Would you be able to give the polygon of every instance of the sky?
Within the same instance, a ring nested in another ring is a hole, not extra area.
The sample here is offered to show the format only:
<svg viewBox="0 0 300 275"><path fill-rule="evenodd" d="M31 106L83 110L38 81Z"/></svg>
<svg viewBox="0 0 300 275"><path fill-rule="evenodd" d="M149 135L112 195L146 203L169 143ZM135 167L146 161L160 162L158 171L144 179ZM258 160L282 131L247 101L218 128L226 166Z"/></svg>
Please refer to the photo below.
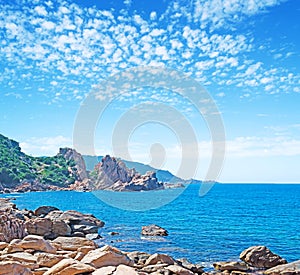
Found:
<svg viewBox="0 0 300 275"><path fill-rule="evenodd" d="M95 126L93 136L95 153L100 155L109 154L122 157L120 150L128 149L131 160L152 164L158 168L167 169L179 176L189 177L180 172L181 164L189 165L182 148L190 148L189 152L197 152L198 158L191 177L205 180L213 155L212 149L213 131L221 131L221 127L212 130L205 114L205 101L202 96L202 109L197 108L189 96L183 96L164 86L138 87L101 92L101 88L107 79L118 80L123 72L136 68L156 68L161 72L173 70L199 84L217 107L218 116L224 128L225 140L225 159L216 179L222 182L245 182L300 183L300 54L300 0L211 0L151 1L129 0L120 1L72 0L0 0L0 133L20 142L23 151L34 156L56 155L59 147L73 146L74 136L78 116L83 109L89 95L93 95L96 102L110 102L102 111L101 116L94 113ZM120 149L114 142L114 136L123 139L125 147ZM189 130L177 129L181 122L185 122ZM131 116L133 121L140 121L139 126L127 120ZM82 124L82 137L88 134ZM138 73L130 80L138 80ZM171 75L168 83L175 83ZM181 121L176 124L175 118Z"/></svg>

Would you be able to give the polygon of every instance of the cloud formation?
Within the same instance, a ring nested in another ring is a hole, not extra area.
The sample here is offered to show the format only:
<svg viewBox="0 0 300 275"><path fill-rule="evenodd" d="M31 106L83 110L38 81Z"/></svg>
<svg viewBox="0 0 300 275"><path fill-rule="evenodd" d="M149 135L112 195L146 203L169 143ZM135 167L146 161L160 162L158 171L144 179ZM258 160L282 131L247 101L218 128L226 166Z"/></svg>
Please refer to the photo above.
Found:
<svg viewBox="0 0 300 275"><path fill-rule="evenodd" d="M81 100L91 87L110 75L134 66L166 66L188 74L208 87L213 83L221 87L234 87L243 90L249 90L259 87L260 92L271 93L298 91L296 87L299 83L299 77L283 67L271 68L249 57L258 49L251 35L231 31L244 17L267 11L267 9L283 2L279 0L244 1L234 0L194 0L184 4L178 1L170 3L168 8L160 15L154 10L148 16L138 14L132 10L107 10L94 7L82 7L68 0L51 0L47 1L31 0L22 0L15 3L0 4L1 46L0 60L1 68L0 80L8 92L20 87L42 94L46 93L51 100ZM132 1L127 1L125 6L132 7ZM217 30L222 27L222 32Z"/></svg>

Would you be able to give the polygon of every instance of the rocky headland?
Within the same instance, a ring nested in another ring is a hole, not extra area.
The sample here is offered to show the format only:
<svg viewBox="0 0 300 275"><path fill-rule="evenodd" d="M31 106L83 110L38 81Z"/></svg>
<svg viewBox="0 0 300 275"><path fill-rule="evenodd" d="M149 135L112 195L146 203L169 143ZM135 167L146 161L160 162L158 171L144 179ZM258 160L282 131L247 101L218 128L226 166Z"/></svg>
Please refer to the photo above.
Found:
<svg viewBox="0 0 300 275"><path fill-rule="evenodd" d="M122 251L115 247L107 245L100 247L92 240L99 238L98 229L104 226L104 222L91 215L73 211L62 211L52 206L43 206L33 211L18 209L14 203L7 199L0 199L0 275L43 275L71 275L75 274L110 275L144 275L148 274L157 275L190 275L197 274L210 275L214 274L231 275L263 274L268 275L300 275L300 260L295 262L287 263L287 261L264 246L252 246L240 253L240 261L227 261L213 263L214 270L206 271L199 265L190 263L185 259L175 259L169 255L156 253L152 254L139 251ZM150 225L142 228L142 235L151 235L168 236L168 231L156 225Z"/></svg>
<svg viewBox="0 0 300 275"><path fill-rule="evenodd" d="M148 171L144 174L138 173L134 168L130 169L119 159L107 155L96 165L92 171L87 171L86 165L83 156L74 149L68 148L60 148L58 154L52 157L35 157L29 156L22 152L19 143L0 134L0 193L40 191L50 191L64 190L87 191L103 190L118 191L144 191L183 187L181 183L167 183L159 182L154 171Z"/></svg>

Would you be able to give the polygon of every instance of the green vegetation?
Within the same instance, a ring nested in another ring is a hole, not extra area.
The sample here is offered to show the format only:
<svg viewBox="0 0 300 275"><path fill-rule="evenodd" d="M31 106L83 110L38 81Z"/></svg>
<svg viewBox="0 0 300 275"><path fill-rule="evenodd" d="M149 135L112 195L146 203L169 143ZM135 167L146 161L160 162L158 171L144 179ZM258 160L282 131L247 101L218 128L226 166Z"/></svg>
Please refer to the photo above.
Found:
<svg viewBox="0 0 300 275"><path fill-rule="evenodd" d="M4 187L11 188L24 181L37 181L44 184L49 184L64 187L74 183L76 176L76 169L74 160L67 161L62 155L57 155L53 157L32 157L27 155L22 152L18 142L11 140L0 134L0 184Z"/></svg>

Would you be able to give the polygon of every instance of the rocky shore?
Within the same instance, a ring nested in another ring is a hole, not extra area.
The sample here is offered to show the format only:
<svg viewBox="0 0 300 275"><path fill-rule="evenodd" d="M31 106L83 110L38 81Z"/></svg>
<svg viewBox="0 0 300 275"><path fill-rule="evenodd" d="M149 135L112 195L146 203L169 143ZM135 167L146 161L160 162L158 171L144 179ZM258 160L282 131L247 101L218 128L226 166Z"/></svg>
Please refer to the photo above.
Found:
<svg viewBox="0 0 300 275"><path fill-rule="evenodd" d="M214 270L206 273L201 266L189 262L185 259L175 259L165 254L151 254L139 251L129 252L122 251L114 247L107 245L100 247L92 240L99 238L98 229L104 226L104 222L91 215L73 211L62 211L52 206L42 206L34 211L18 209L14 203L7 199L0 199L0 275L71 275L75 274L112 275L127 275L148 274L157 275L161 274L168 275L186 275L199 274L208 275L212 274L237 275L257 274L274 275L300 275L300 261L289 263L284 259L274 253L264 246L253 246L243 251L240 255L240 261L232 262L213 262ZM149 225L142 228L141 234L167 236L168 231L156 225Z"/></svg>

